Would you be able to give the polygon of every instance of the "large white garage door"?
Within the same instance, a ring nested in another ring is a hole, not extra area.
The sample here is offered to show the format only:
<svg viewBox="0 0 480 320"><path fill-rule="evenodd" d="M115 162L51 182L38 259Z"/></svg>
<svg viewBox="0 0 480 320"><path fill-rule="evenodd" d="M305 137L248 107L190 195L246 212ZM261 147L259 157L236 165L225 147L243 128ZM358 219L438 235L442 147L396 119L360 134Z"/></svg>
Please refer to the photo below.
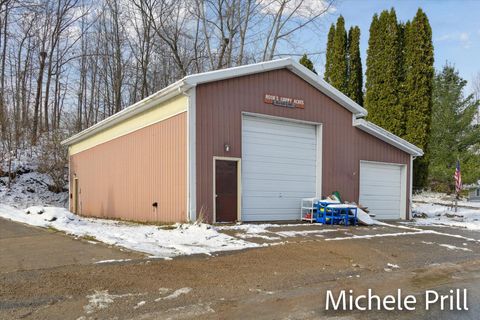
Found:
<svg viewBox="0 0 480 320"><path fill-rule="evenodd" d="M399 219L404 216L405 201L402 195L402 188L405 188L404 176L403 171L403 167L398 165L368 162L360 162L360 190L359 201L361 205L368 207L369 212L375 214L377 219Z"/></svg>
<svg viewBox="0 0 480 320"><path fill-rule="evenodd" d="M242 221L295 220L300 218L300 206L301 198L314 197L316 193L316 126L308 124L251 116L244 116L242 124Z"/></svg>

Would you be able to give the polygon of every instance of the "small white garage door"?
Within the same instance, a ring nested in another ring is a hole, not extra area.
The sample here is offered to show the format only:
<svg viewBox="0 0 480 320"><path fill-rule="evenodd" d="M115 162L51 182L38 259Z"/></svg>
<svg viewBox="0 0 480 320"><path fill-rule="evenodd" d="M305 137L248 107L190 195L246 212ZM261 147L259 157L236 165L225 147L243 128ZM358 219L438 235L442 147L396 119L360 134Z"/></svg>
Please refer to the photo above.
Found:
<svg viewBox="0 0 480 320"><path fill-rule="evenodd" d="M402 189L406 186L404 170L404 166L391 164L367 162L360 162L360 190L359 201L361 205L368 207L369 212L375 214L377 219L399 219L404 216L406 203L405 194Z"/></svg>
<svg viewBox="0 0 480 320"><path fill-rule="evenodd" d="M244 116L242 124L242 221L295 220L300 219L300 206L301 198L314 197L316 193L316 126L307 124L253 116Z"/></svg>

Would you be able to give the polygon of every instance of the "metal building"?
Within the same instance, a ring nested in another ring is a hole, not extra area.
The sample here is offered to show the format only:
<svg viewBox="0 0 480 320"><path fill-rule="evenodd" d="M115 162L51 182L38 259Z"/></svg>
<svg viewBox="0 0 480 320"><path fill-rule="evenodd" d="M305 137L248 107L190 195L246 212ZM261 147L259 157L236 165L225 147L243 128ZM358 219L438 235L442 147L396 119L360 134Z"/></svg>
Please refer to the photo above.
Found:
<svg viewBox="0 0 480 320"><path fill-rule="evenodd" d="M424 154L421 149L365 120L367 111L297 62L289 58L187 76L162 90L64 141L69 148L70 162L70 210L82 215L144 221L172 222L194 220L201 216L208 222L291 220L299 219L300 198L326 195L337 190L346 200L358 202L367 207L380 219L407 219L411 209L411 170L413 158Z"/></svg>

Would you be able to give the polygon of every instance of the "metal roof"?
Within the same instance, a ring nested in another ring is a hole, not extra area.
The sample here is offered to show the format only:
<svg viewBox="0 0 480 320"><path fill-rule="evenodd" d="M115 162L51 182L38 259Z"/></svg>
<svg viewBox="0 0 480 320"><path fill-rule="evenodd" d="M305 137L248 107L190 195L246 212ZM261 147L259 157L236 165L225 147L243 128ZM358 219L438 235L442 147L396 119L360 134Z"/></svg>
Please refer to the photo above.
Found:
<svg viewBox="0 0 480 320"><path fill-rule="evenodd" d="M156 106L160 103L181 94L188 94L188 90L199 84L217 81L280 69L286 68L332 99L351 112L357 119L366 116L368 112L362 107L325 81L320 77L296 61L289 57L289 58L280 59L241 66L195 74L189 75L159 91L111 116L84 130L63 141L62 145L70 145L83 140L97 133L113 126L122 121ZM423 151L415 146L385 130L377 126L362 119L363 120L354 120L354 126L385 141L397 147L406 152L416 156L423 155Z"/></svg>

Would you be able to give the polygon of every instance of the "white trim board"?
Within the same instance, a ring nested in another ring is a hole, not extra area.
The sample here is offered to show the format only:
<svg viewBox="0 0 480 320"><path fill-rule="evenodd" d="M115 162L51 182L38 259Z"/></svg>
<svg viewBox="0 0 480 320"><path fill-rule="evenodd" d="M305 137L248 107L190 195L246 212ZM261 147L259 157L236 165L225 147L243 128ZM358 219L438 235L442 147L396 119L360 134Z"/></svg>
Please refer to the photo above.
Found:
<svg viewBox="0 0 480 320"><path fill-rule="evenodd" d="M192 87L188 92L187 119L187 219L194 222L197 218L196 205L196 194L197 190L196 179L196 87Z"/></svg>
<svg viewBox="0 0 480 320"><path fill-rule="evenodd" d="M322 176L323 168L323 125L321 124L317 124L316 127L316 141L317 145L316 150L316 162L317 160L316 167L316 196L319 198L323 197L322 196L322 180L323 174Z"/></svg>

